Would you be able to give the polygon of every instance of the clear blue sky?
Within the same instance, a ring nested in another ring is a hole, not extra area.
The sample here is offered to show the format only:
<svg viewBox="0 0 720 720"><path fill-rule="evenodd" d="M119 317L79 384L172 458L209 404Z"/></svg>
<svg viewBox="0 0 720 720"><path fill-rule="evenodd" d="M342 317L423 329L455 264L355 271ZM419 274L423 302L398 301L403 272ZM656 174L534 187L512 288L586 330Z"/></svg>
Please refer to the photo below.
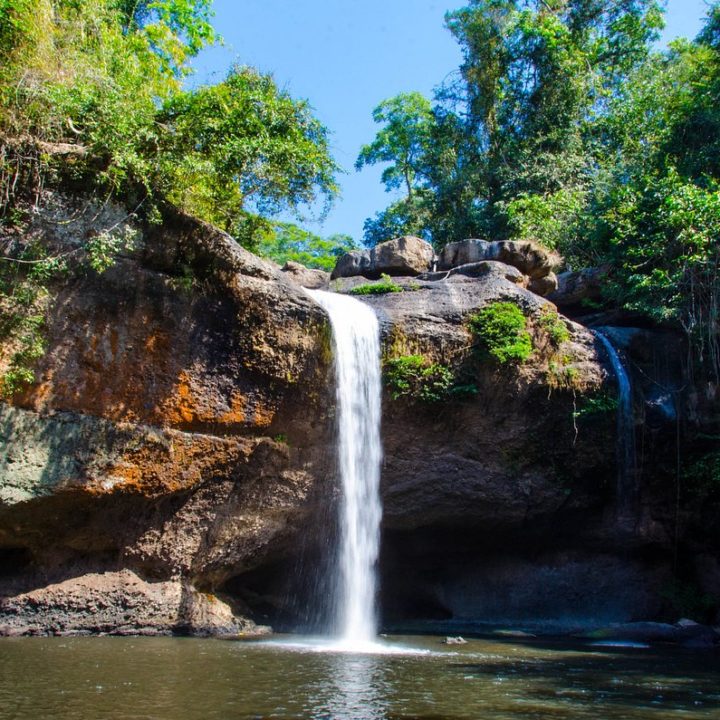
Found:
<svg viewBox="0 0 720 720"><path fill-rule="evenodd" d="M204 51L195 61L195 82L220 82L235 61L273 74L277 83L295 97L308 99L322 122L331 130L333 154L348 174L340 176L342 195L323 224L303 222L310 230L325 235L342 232L361 240L364 219L387 206L391 199L380 184L380 168L366 168L358 173L352 168L360 147L373 139L376 129L371 117L372 109L382 100L403 91L417 90L427 94L460 64L460 50L444 26L444 12L464 6L462 0L248 0L215 0L215 26L225 40L225 46ZM695 37L707 8L706 0L668 0L664 42L679 36Z"/></svg>

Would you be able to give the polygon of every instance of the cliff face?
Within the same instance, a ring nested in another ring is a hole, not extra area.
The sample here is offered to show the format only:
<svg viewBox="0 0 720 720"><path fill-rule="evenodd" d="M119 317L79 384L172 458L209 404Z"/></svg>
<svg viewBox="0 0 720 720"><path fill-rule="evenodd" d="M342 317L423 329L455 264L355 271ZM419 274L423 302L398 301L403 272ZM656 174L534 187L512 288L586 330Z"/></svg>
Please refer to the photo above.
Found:
<svg viewBox="0 0 720 720"><path fill-rule="evenodd" d="M299 287L288 284L274 267L247 253L222 233L188 218L175 215L164 226L145 228L135 250L102 275L88 273L58 287L46 329L48 350L36 368L37 383L0 409L3 452L0 468L0 545L6 560L1 593L7 596L94 572L130 569L149 579L179 578L203 588L218 587L224 580L256 566L292 543L323 489L331 459L326 454L331 423L327 420L329 359L325 318ZM94 227L109 227L125 215L119 208L91 209L74 222L75 202L49 199L54 214L40 213L27 231L49 247L67 247Z"/></svg>
<svg viewBox="0 0 720 720"><path fill-rule="evenodd" d="M0 408L0 632L235 632L252 627L247 617L276 619L289 611L287 597L313 584L297 569L302 559L317 565L328 548L335 497L333 429L334 400L328 325L322 310L273 266L251 255L218 230L176 214L161 227L143 226L137 246L103 275L88 273L57 286L46 329L48 349L36 368L37 383ZM659 591L669 574L667 517L646 512L632 531L619 531L614 516L614 424L611 416L589 423L577 419L578 405L611 382L592 334L571 322L562 357L562 382L540 326L550 304L520 286L510 267L490 262L479 276L414 281L405 292L369 298L380 318L387 357L419 353L472 380L474 395L431 403L385 397L383 489L384 512L383 605L389 618L558 618L626 620L659 612ZM497 299L516 302L531 320L537 352L520 370L474 362L466 317ZM76 200L53 197L27 230L49 247L70 247L78 238L123 221L124 210L108 207L80 212ZM101 614L85 612L79 599L87 595L104 606Z"/></svg>

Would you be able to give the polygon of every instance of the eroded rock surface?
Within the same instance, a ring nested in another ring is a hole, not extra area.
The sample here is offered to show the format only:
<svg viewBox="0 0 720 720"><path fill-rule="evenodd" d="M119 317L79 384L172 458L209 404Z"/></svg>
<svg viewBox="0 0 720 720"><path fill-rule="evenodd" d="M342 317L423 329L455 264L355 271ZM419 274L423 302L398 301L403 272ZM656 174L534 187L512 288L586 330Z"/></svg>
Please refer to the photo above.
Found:
<svg viewBox="0 0 720 720"><path fill-rule="evenodd" d="M66 635L89 634L140 635L166 635L176 633L199 635L233 635L259 631L254 623L236 618L229 606L213 595L200 593L187 583L177 580L146 582L129 570L83 575L12 597L0 600L0 635Z"/></svg>

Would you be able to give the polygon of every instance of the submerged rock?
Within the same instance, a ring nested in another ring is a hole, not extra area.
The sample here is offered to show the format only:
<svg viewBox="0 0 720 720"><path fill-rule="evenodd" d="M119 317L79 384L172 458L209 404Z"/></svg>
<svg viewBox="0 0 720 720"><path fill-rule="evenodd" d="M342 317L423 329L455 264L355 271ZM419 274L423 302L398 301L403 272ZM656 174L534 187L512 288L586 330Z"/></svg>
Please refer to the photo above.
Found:
<svg viewBox="0 0 720 720"><path fill-rule="evenodd" d="M447 636L443 642L443 644L450 645L461 645L468 644L467 640L460 636Z"/></svg>

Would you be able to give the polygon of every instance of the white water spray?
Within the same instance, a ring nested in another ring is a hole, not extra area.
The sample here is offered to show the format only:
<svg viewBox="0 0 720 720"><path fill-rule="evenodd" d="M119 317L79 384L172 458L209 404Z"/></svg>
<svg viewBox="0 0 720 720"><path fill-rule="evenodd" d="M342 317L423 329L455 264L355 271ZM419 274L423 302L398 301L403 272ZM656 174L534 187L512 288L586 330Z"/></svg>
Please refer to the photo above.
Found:
<svg viewBox="0 0 720 720"><path fill-rule="evenodd" d="M307 291L327 311L332 326L337 400L338 463L342 486L342 497L340 513L340 541L336 605L339 636L344 647L361 649L373 641L377 631L375 599L377 587L376 566L379 552L381 509L379 491L380 465L382 452L380 439L381 391L379 325L373 309L354 298L321 291Z"/></svg>

